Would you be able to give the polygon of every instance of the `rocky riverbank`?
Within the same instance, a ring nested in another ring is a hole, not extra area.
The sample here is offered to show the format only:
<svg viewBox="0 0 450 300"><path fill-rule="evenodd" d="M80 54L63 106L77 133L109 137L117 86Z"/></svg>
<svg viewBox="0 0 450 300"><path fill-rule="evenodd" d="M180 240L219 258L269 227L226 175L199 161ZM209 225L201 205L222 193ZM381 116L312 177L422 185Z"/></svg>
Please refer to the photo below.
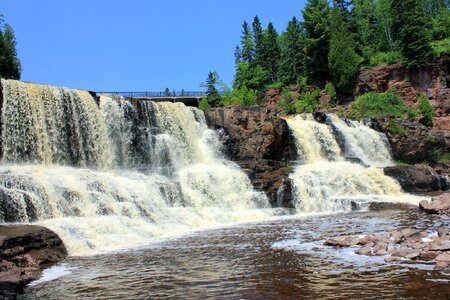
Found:
<svg viewBox="0 0 450 300"><path fill-rule="evenodd" d="M43 269L62 261L67 255L67 251L62 241L56 233L44 227L28 225L12 225L10 226L0 225L0 299L15 299L17 294L27 283L38 278L42 273Z"/></svg>
<svg viewBox="0 0 450 300"><path fill-rule="evenodd" d="M450 269L450 238L448 225L439 228L434 232L421 231L414 228L409 228L401 230L391 229L388 235L338 236L324 241L324 245L338 247L355 247L355 253L360 255L377 256L386 256L385 261L389 263L402 260L431 260L435 262L435 269ZM447 219L450 214L450 193L446 193L439 197L434 198L429 202L425 200L421 202L420 207L426 213L446 215Z"/></svg>

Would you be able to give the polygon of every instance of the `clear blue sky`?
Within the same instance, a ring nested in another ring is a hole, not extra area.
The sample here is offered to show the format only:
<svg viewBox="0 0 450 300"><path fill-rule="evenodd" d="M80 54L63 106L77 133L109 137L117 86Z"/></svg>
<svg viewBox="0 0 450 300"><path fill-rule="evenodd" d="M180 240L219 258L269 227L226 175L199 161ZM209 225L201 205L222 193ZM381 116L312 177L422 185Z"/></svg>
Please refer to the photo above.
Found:
<svg viewBox="0 0 450 300"><path fill-rule="evenodd" d="M227 85L232 83L234 72L234 49L239 42L242 22L246 20L251 23L255 14L259 16L264 27L271 21L279 32L285 29L288 21L294 16L301 19L301 10L304 5L305 0L224 0L220 1L208 0L70 0L1 0L0 13L4 14L5 19L14 29L16 34L18 55L22 63L22 80L60 86L98 91L158 91L167 88L179 90L200 90L199 83L205 80L209 70L216 70Z"/></svg>

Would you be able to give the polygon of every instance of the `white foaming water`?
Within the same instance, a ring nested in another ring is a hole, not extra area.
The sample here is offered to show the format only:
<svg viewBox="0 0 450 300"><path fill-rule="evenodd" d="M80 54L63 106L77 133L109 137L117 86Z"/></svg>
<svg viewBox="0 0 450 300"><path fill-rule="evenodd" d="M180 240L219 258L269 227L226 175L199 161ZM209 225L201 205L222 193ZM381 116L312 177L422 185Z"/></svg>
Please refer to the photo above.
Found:
<svg viewBox="0 0 450 300"><path fill-rule="evenodd" d="M62 265L57 265L46 269L44 270L42 276L38 279L33 281L28 285L31 286L35 286L45 282L54 280L64 276L72 274L72 270L77 269L64 264L60 264Z"/></svg>
<svg viewBox="0 0 450 300"><path fill-rule="evenodd" d="M296 139L297 150L300 158L300 163L290 177L293 181L296 207L299 211L308 212L343 211L351 209L351 201L356 199L360 201L383 201L404 202L418 205L420 198L404 194L398 183L392 178L385 176L382 169L371 167L367 168L361 165L344 161L343 153L352 152L352 157L376 166L388 165L392 161L389 150L379 133L357 122L352 122L348 125L335 116L329 115L328 119L332 121L331 125L316 123L311 115L300 115L286 120ZM344 152L340 149L339 144L330 126L337 128L339 136L344 139Z"/></svg>
<svg viewBox="0 0 450 300"><path fill-rule="evenodd" d="M0 165L0 222L33 222L49 227L61 236L71 255L99 253L106 250L145 244L151 242L155 237L170 236L196 229L238 222L266 219L272 215L265 195L254 191L248 178L235 164L224 159L220 151L220 143L215 133L207 128L203 112L180 104L141 101L133 105L119 96L101 96L99 107L92 96L86 92L30 84L9 80L2 80L4 99L2 139L6 141L4 162L16 165ZM17 163L32 163L25 166Z"/></svg>

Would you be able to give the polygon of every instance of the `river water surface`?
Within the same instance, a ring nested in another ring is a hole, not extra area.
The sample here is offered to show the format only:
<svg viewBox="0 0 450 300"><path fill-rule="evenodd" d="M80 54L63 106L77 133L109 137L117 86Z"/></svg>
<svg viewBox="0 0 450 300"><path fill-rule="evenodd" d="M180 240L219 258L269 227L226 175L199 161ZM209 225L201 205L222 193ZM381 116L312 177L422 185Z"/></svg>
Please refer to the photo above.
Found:
<svg viewBox="0 0 450 300"><path fill-rule="evenodd" d="M450 226L449 218L424 215L416 211L387 211L289 217L260 223L250 223L215 229L194 232L174 238L158 240L143 247L94 256L69 257L64 263L45 272L43 280L33 283L19 299L220 299L344 299L352 298L393 299L450 299L450 272L433 270L434 264L423 261L384 264L384 257L372 257L355 255L352 248L340 249L323 246L323 240L338 235L352 235L385 233L392 228L414 227L432 232L437 226ZM53 276L58 278L47 281Z"/></svg>

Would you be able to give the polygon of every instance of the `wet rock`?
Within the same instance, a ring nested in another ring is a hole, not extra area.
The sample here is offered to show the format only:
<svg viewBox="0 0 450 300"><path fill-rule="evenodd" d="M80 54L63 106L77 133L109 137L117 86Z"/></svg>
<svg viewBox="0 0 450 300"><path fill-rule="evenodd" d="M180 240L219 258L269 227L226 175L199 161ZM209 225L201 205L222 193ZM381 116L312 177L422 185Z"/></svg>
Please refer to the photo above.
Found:
<svg viewBox="0 0 450 300"><path fill-rule="evenodd" d="M446 227L441 227L437 229L437 232L439 237L443 237L449 235L449 228L445 226Z"/></svg>
<svg viewBox="0 0 450 300"><path fill-rule="evenodd" d="M450 249L450 240L439 240L441 241L436 241L431 244L430 249L432 251L449 251Z"/></svg>
<svg viewBox="0 0 450 300"><path fill-rule="evenodd" d="M440 253L441 252L431 251L422 251L420 254L420 259L428 260L435 259Z"/></svg>
<svg viewBox="0 0 450 300"><path fill-rule="evenodd" d="M368 206L368 210L372 211L391 210L405 210L413 208L417 207L416 206L412 204L406 203L384 202L370 202Z"/></svg>
<svg viewBox="0 0 450 300"><path fill-rule="evenodd" d="M324 242L324 245L332 246L345 247L346 247L358 244L357 243L358 238L356 238L352 236L339 236L341 237L337 237L329 239Z"/></svg>
<svg viewBox="0 0 450 300"><path fill-rule="evenodd" d="M450 264L450 263L444 262L440 261L442 262L437 262L434 268L434 270L445 270L449 268Z"/></svg>
<svg viewBox="0 0 450 300"><path fill-rule="evenodd" d="M450 254L446 253L442 254L441 254L436 257L436 261L441 262L443 262L450 263Z"/></svg>
<svg viewBox="0 0 450 300"><path fill-rule="evenodd" d="M398 257L394 257L390 256L392 257L388 257L383 260L388 263L398 261L402 259Z"/></svg>
<svg viewBox="0 0 450 300"><path fill-rule="evenodd" d="M422 200L419 205L419 208L423 211L430 214L449 214L450 212L450 193L446 193L438 197L432 198L432 201Z"/></svg>
<svg viewBox="0 0 450 300"><path fill-rule="evenodd" d="M52 231L44 227L38 226L26 225L8 226L0 225L0 290L5 289L4 291L0 291L0 295L5 299L15 299L15 294L29 282L37 278L41 275L42 269L51 265L59 262L67 256L67 251L61 239Z"/></svg>
<svg viewBox="0 0 450 300"><path fill-rule="evenodd" d="M209 126L222 131L221 140L224 146L224 151L229 158L237 163L240 167L246 171L256 190L266 192L273 206L282 206L293 207L293 201L289 176L291 171L290 161L295 160L295 153L294 140L285 120L281 118L275 108L265 107L220 107L204 111Z"/></svg>
<svg viewBox="0 0 450 300"><path fill-rule="evenodd" d="M415 252L408 254L406 257L406 258L411 259L416 259L420 256L420 252Z"/></svg>
<svg viewBox="0 0 450 300"><path fill-rule="evenodd" d="M436 173L431 167L423 165L417 165L415 166L398 166L388 167L384 168L385 175L389 176L397 180L404 191L409 192L425 192L438 191L442 189L441 184L441 176Z"/></svg>
<svg viewBox="0 0 450 300"><path fill-rule="evenodd" d="M361 255L371 255L373 254L372 249L372 248L368 246L365 246L361 248L355 250L355 253Z"/></svg>

